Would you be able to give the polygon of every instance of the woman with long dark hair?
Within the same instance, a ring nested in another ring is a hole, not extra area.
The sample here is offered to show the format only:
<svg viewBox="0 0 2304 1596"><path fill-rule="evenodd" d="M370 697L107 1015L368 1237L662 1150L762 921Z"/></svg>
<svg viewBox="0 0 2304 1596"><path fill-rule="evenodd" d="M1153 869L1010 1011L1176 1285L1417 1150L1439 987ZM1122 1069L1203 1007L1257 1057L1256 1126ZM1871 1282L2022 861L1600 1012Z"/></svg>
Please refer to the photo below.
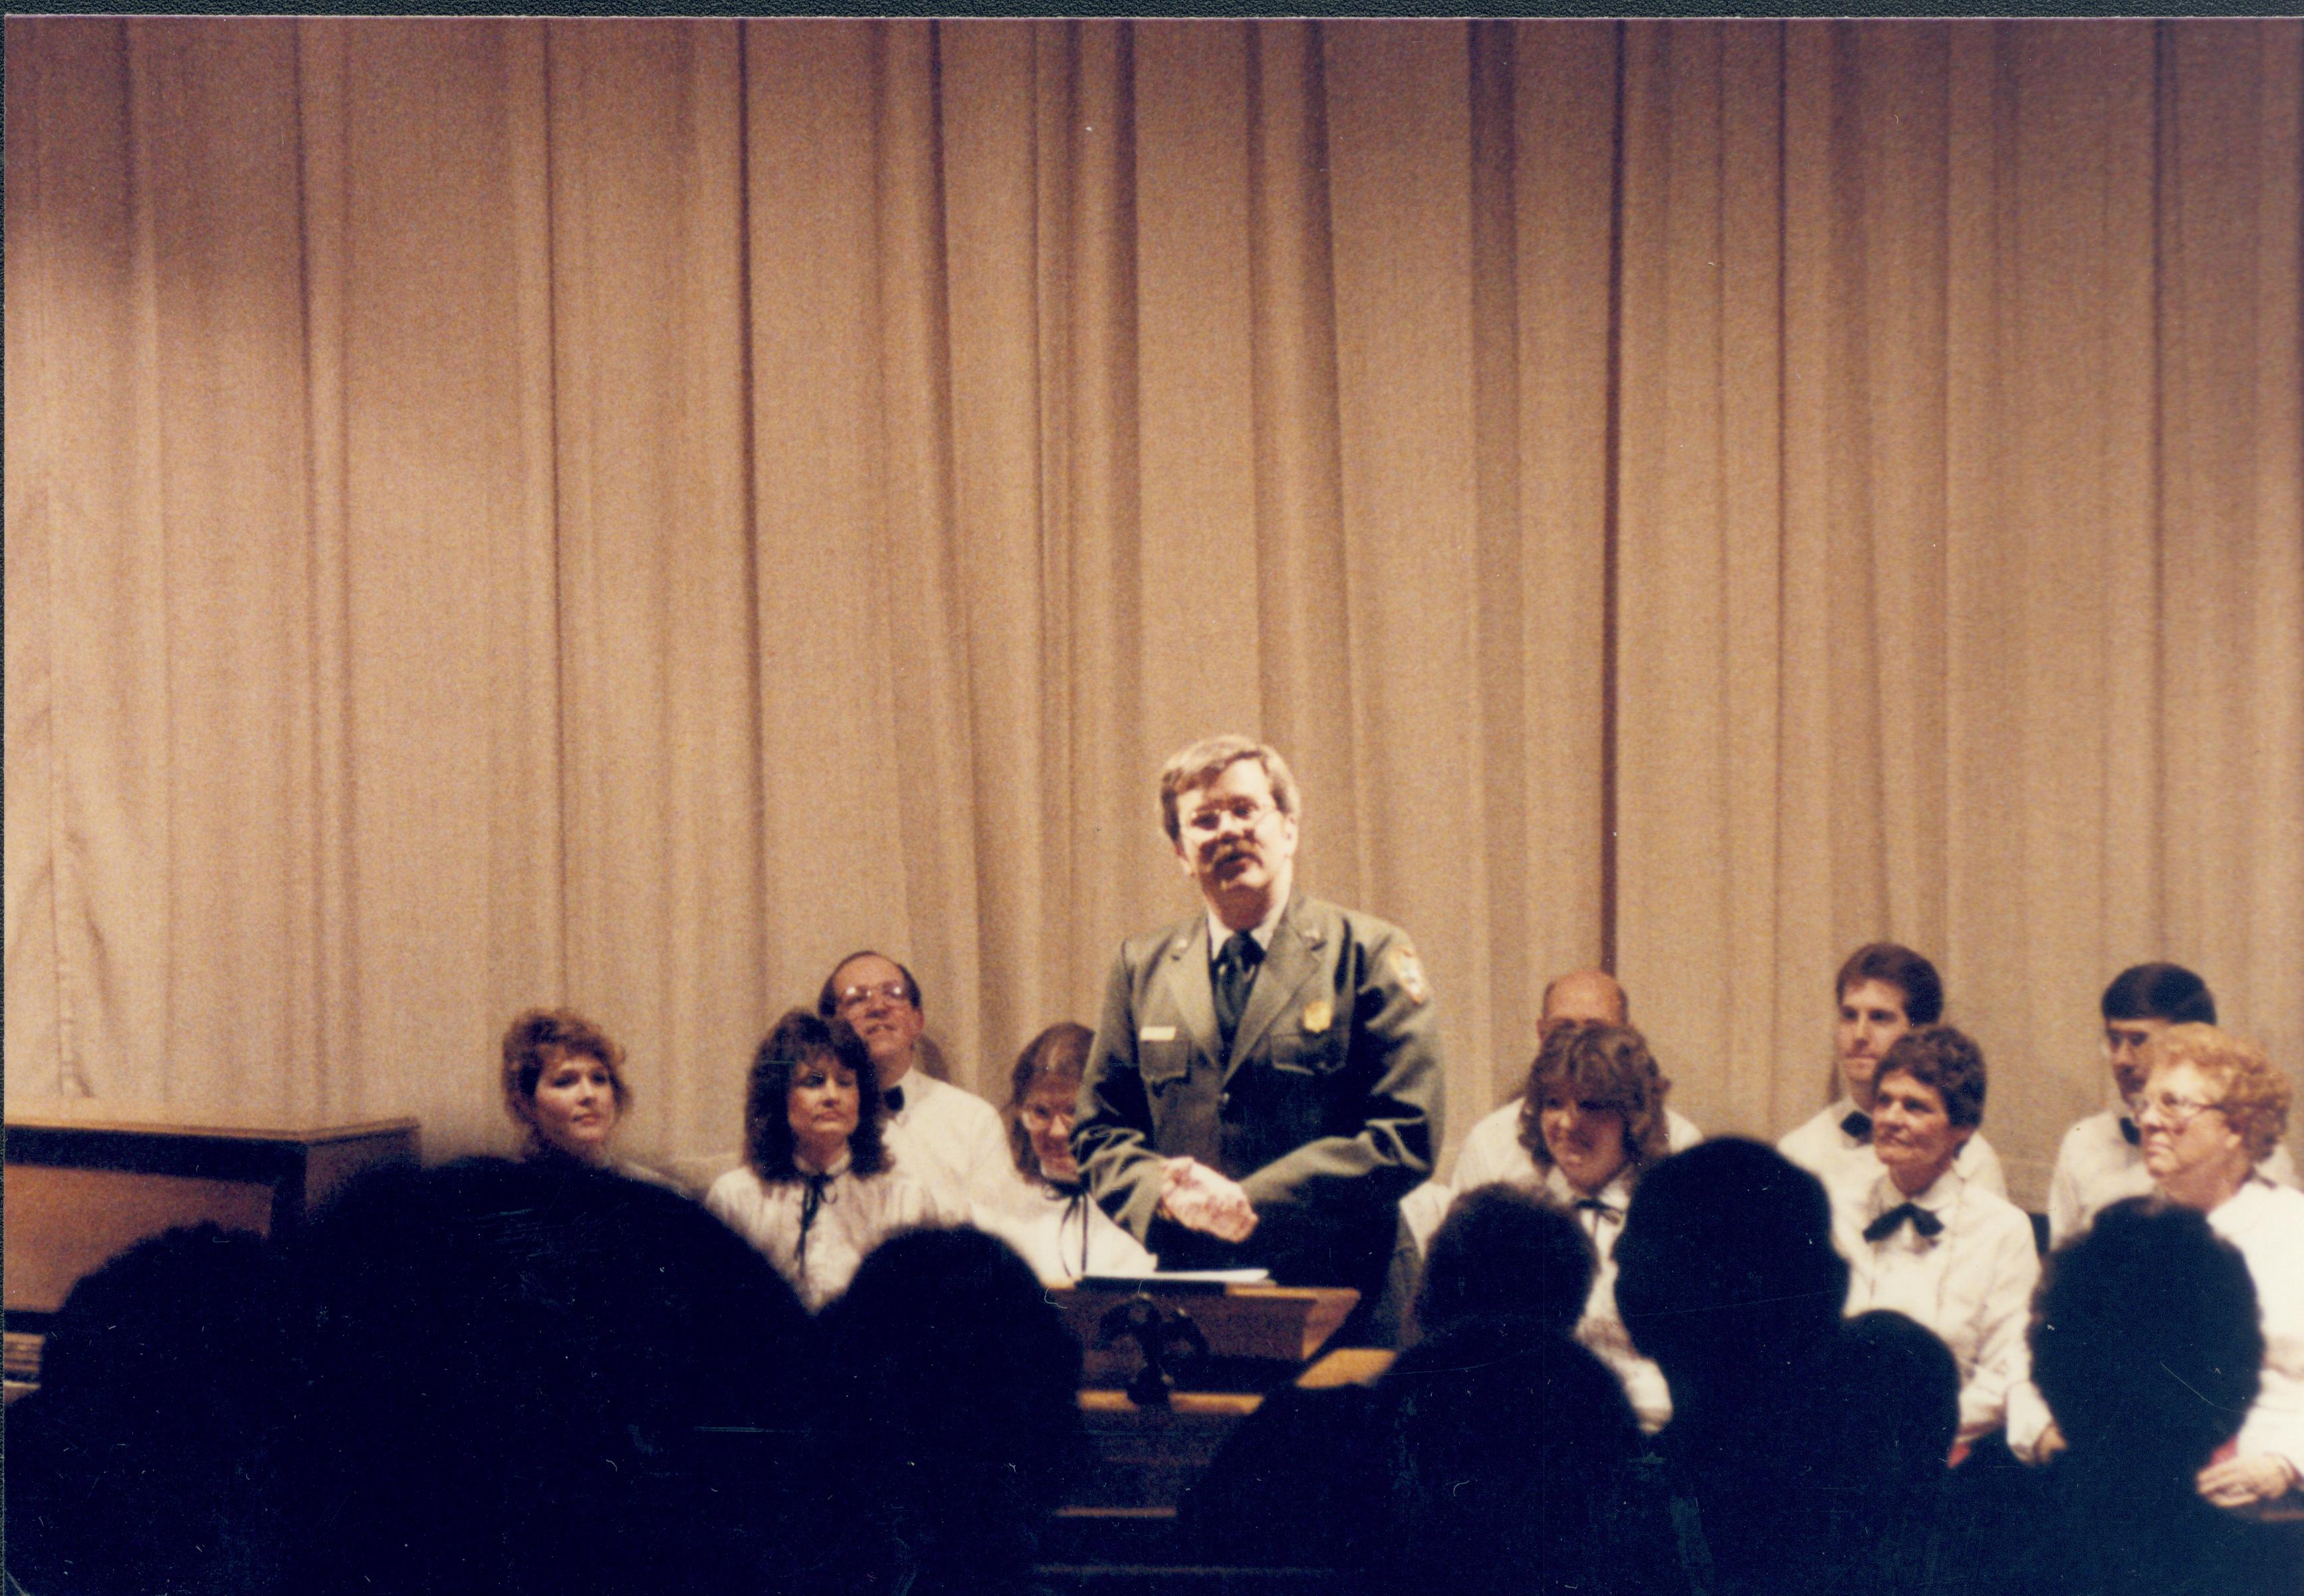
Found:
<svg viewBox="0 0 2304 1596"><path fill-rule="evenodd" d="M894 1167L882 1136L883 1105L875 1066L862 1041L844 1022L794 1008L779 1020L758 1048L747 1084L745 1164L714 1183L705 1205L768 1258L812 1312L844 1290L865 1255L895 1231L934 1222L935 1211L925 1188Z"/></svg>

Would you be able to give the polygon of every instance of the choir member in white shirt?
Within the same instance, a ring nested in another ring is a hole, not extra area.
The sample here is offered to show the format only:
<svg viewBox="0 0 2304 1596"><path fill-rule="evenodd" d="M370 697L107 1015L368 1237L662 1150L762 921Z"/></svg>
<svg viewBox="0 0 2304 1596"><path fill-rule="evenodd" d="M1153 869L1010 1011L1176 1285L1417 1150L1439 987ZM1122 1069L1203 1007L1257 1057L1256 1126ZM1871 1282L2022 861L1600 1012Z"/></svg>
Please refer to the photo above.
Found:
<svg viewBox="0 0 2304 1596"><path fill-rule="evenodd" d="M948 1223L981 1222L1012 1201L1014 1183L1006 1135L997 1111L973 1092L935 1078L919 1065L925 1025L920 990L910 969L874 951L862 950L836 964L818 994L817 1013L822 1019L842 1019L853 1027L873 1057L887 1112L884 1136L899 1165L925 1187Z"/></svg>
<svg viewBox="0 0 2304 1596"><path fill-rule="evenodd" d="M1898 1038L1912 1027L1937 1023L1944 1007L1943 982L1931 961L1902 945L1883 942L1859 947L1843 964L1834 981L1838 1014L1834 1039L1842 1093L1835 1101L1777 1142L1780 1153L1822 1179L1837 1210L1868 1192L1882 1169L1872 1145L1874 1081L1881 1061ZM1971 1182L2004 1199L2006 1184L1997 1155L1981 1134L1972 1134L1957 1152L1960 1171Z"/></svg>
<svg viewBox="0 0 2304 1596"><path fill-rule="evenodd" d="M1064 1286L1088 1275L1139 1275L1156 1268L1156 1258L1089 1198L1070 1143L1081 1079L1093 1040L1092 1030L1075 1022L1051 1024L1025 1046L1014 1066L1007 1104L1004 1109L1017 1178L1015 1198L1002 1212L983 1214L978 1222L1015 1246L1045 1285Z"/></svg>
<svg viewBox="0 0 2304 1596"><path fill-rule="evenodd" d="M1670 1396L1657 1365L1635 1351L1616 1306L1614 1252L1631 1197L1643 1170L1669 1156L1664 1101L1669 1088L1639 1032L1631 1027L1586 1021L1559 1025L1546 1034L1529 1075L1520 1142L1542 1176L1542 1193L1573 1217L1593 1243L1597 1266L1576 1337L1617 1375L1644 1433L1656 1432L1671 1416Z"/></svg>
<svg viewBox="0 0 2304 1596"><path fill-rule="evenodd" d="M784 1014L759 1046L749 1077L745 1116L746 1163L714 1183L705 1206L767 1257L812 1312L844 1291L865 1255L896 1231L937 1223L941 1216L924 1188L894 1163L881 1134L882 1101L871 1056L851 1027L795 1008Z"/></svg>
<svg viewBox="0 0 2304 1596"><path fill-rule="evenodd" d="M1852 1270L1846 1312L1888 1310L1902 1312L1936 1334L1952 1353L1961 1377L1959 1443L1970 1445L2004 1425L2011 1390L2029 1378L2025 1340L2030 1297L2041 1272L2029 1217L1967 1173L1958 1154L1979 1125L1986 1097L1986 1060L1972 1040L1952 1027L1931 1025L1907 1031L1886 1049L1872 1079L1873 1145L1882 1169L1856 1201L1835 1209L1837 1241Z"/></svg>
<svg viewBox="0 0 2304 1596"><path fill-rule="evenodd" d="M2147 1069L2144 1056L2149 1040L2173 1024L2217 1022L2213 994L2198 975L2177 964L2156 962L2122 971L2103 993L2104 1047L2117 1103L2073 1124L2063 1138L2049 1189L2047 1209L2052 1244L2060 1245L2087 1226L2096 1213L2123 1198L2150 1194L2156 1187L2144 1162L2133 1106L2143 1090ZM2276 1145L2259 1167L2267 1180L2293 1187L2297 1183L2295 1166L2286 1148Z"/></svg>
<svg viewBox="0 0 2304 1596"><path fill-rule="evenodd" d="M2220 1507L2283 1497L2304 1481L2304 1193L2267 1181L2257 1167L2285 1132L2291 1093L2287 1082L2257 1046L2208 1025L2187 1023L2162 1031L2147 1047L2151 1066L2137 1115L2145 1164L2166 1200L2206 1214L2211 1229L2239 1250L2249 1264L2258 1296L2266 1353L2258 1392L2241 1425L2232 1456L2210 1464L2198 1477L2201 1494Z"/></svg>
<svg viewBox="0 0 2304 1596"><path fill-rule="evenodd" d="M1401 1217L1419 1258L1425 1257L1456 1195L1500 1181L1532 1191L1541 1185L1541 1176L1519 1140L1525 1096L1517 1095L1475 1123L1457 1153L1449 1181L1431 1178L1410 1192L1401 1201ZM1629 1025L1629 1000L1614 977L1603 970L1588 968L1558 976L1546 985L1539 1008L1538 1040L1559 1024L1581 1020ZM1672 1116L1675 1151L1683 1121Z"/></svg>
<svg viewBox="0 0 2304 1596"><path fill-rule="evenodd" d="M1520 1137L1525 1096L1517 1096L1475 1123L1457 1154L1449 1185L1454 1193L1495 1182L1533 1186L1540 1176ZM1539 1037L1558 1024L1578 1019L1622 1025L1630 1025L1628 997L1614 978L1603 970L1589 968L1559 976L1546 988L1539 1022ZM1700 1130L1675 1111L1666 1111L1669 1150L1680 1151L1703 1139Z"/></svg>

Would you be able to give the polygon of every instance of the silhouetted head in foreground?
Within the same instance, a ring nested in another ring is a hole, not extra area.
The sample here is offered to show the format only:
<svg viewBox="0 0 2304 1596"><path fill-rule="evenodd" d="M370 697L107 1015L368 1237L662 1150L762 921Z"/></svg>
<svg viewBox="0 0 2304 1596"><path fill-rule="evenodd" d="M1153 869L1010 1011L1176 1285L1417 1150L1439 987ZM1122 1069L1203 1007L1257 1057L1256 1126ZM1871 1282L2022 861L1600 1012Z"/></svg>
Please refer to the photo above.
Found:
<svg viewBox="0 0 2304 1596"><path fill-rule="evenodd" d="M1005 1243L975 1229L919 1229L890 1237L865 1259L845 1295L826 1309L820 1321L847 1416L829 1451L837 1451L842 1491L867 1504L871 1527L850 1574L853 1588L914 1592L995 1591L1027 1582L1044 1523L1087 1454L1077 1400L1083 1353L1027 1264Z"/></svg>
<svg viewBox="0 0 2304 1596"><path fill-rule="evenodd" d="M1639 1182L1614 1251L1617 1305L1636 1346L1659 1365L1670 1388L1673 1415L1655 1442L1672 1472L1676 1515L1699 1530L1704 1560L1688 1571L1714 1592L1791 1596L1834 1589L1851 1559L1870 1560L1871 1519L1842 1510L1848 1501L1869 1502L1882 1483L1872 1461L1817 1438L1865 1415L1869 1394L1849 1389L1842 1322L1849 1269L1832 1244L1829 1206L1822 1184L1768 1147L1732 1138L1704 1143L1665 1159Z"/></svg>
<svg viewBox="0 0 2304 1596"><path fill-rule="evenodd" d="M471 1159L433 1170L389 1170L352 1186L310 1235L304 1269L309 1297L309 1399L299 1433L300 1592L790 1591L821 1582L810 1563L826 1516L816 1481L796 1478L789 1462L820 1433L814 1329L789 1289L756 1252L693 1203L673 1193L572 1164Z"/></svg>
<svg viewBox="0 0 2304 1596"><path fill-rule="evenodd" d="M1665 1159L1647 1175L1634 1193L1615 1251L1617 1305L1637 1347L1664 1370L1678 1414L1703 1413L1716 1395L1782 1377L1789 1365L1836 1330L1846 1295L1849 1268L1832 1245L1829 1201L1817 1178L1758 1142L1725 1137L1701 1144Z"/></svg>
<svg viewBox="0 0 2304 1596"><path fill-rule="evenodd" d="M2030 1332L2033 1377L2077 1461L2103 1458L2141 1479L2188 1483L2217 1447L2236 1434L2257 1390L2264 1352L2255 1287L2245 1260L2194 1211L2139 1198L2113 1204L2097 1215L2089 1230L2050 1257Z"/></svg>
<svg viewBox="0 0 2304 1596"><path fill-rule="evenodd" d="M171 1230L127 1249L74 1286L49 1329L38 1389L9 1410L6 1519L9 1569L28 1589L50 1596L82 1592L264 1592L278 1588L279 1567L278 1429L293 1397L287 1354L284 1266L264 1238L209 1225Z"/></svg>
<svg viewBox="0 0 2304 1596"><path fill-rule="evenodd" d="M1477 1316L1529 1315L1556 1334L1571 1333L1584 1309L1596 1266L1591 1244L1573 1219L1530 1193L1503 1182L1471 1188L1455 1200L1428 1246L1413 1307L1419 1335L1435 1335L1453 1323Z"/></svg>
<svg viewBox="0 0 2304 1596"><path fill-rule="evenodd" d="M1446 1591L1462 1596L1529 1592L1627 1592L1656 1589L1651 1571L1664 1544L1634 1494L1631 1470L1640 1447L1636 1422L1616 1377L1588 1349L1524 1314L1451 1320L1402 1354L1380 1382L1377 1419L1391 1485L1386 1523L1375 1538L1372 1589Z"/></svg>

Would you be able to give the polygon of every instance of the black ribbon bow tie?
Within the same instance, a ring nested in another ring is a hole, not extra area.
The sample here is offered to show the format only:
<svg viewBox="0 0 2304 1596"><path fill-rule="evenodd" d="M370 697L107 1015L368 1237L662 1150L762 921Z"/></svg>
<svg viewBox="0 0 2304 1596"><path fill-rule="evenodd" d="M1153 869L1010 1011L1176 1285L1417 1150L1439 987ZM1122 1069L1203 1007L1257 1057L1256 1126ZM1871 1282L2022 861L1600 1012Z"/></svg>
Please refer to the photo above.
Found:
<svg viewBox="0 0 2304 1596"><path fill-rule="evenodd" d="M1582 1197L1576 1200L1572 1206L1577 1210L1588 1211L1600 1215L1621 1218L1623 1211L1615 1205L1596 1197Z"/></svg>
<svg viewBox="0 0 2304 1596"><path fill-rule="evenodd" d="M2129 1145L2135 1146L2140 1144L2140 1131L2133 1118L2127 1116L2122 1116L2119 1120L2120 1130L2124 1140Z"/></svg>
<svg viewBox="0 0 2304 1596"><path fill-rule="evenodd" d="M823 1206L831 1200L828 1192L832 1178L829 1175L819 1173L807 1176L796 1251L796 1261L804 1267L809 1235Z"/></svg>
<svg viewBox="0 0 2304 1596"><path fill-rule="evenodd" d="M1868 1143L1872 1139L1873 1125L1871 1116L1863 1111L1856 1110L1845 1116L1840 1123L1840 1127L1845 1134L1860 1142Z"/></svg>
<svg viewBox="0 0 2304 1596"><path fill-rule="evenodd" d="M904 1105L904 1089L900 1085L889 1087L883 1095L888 1110L891 1114L899 1114L902 1112Z"/></svg>
<svg viewBox="0 0 2304 1596"><path fill-rule="evenodd" d="M1900 1225L1909 1221L1916 1233L1923 1239L1933 1239L1944 1230L1944 1223L1939 1216L1910 1201L1883 1213L1864 1228L1863 1236L1867 1242L1878 1242L1892 1235Z"/></svg>

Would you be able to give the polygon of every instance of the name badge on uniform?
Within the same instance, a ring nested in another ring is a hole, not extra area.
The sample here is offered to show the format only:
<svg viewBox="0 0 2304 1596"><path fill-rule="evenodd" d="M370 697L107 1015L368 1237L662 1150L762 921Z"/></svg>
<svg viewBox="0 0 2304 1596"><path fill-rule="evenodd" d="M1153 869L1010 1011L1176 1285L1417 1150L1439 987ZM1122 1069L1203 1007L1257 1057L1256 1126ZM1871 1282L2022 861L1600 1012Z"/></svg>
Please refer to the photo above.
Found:
<svg viewBox="0 0 2304 1596"><path fill-rule="evenodd" d="M1146 1025L1139 1028L1139 1042L1165 1042L1173 1041L1178 1033L1174 1025Z"/></svg>
<svg viewBox="0 0 2304 1596"><path fill-rule="evenodd" d="M1302 1012L1301 1027L1306 1033L1323 1032L1330 1027L1334 1017L1333 1005L1329 999L1320 998L1310 1002Z"/></svg>

